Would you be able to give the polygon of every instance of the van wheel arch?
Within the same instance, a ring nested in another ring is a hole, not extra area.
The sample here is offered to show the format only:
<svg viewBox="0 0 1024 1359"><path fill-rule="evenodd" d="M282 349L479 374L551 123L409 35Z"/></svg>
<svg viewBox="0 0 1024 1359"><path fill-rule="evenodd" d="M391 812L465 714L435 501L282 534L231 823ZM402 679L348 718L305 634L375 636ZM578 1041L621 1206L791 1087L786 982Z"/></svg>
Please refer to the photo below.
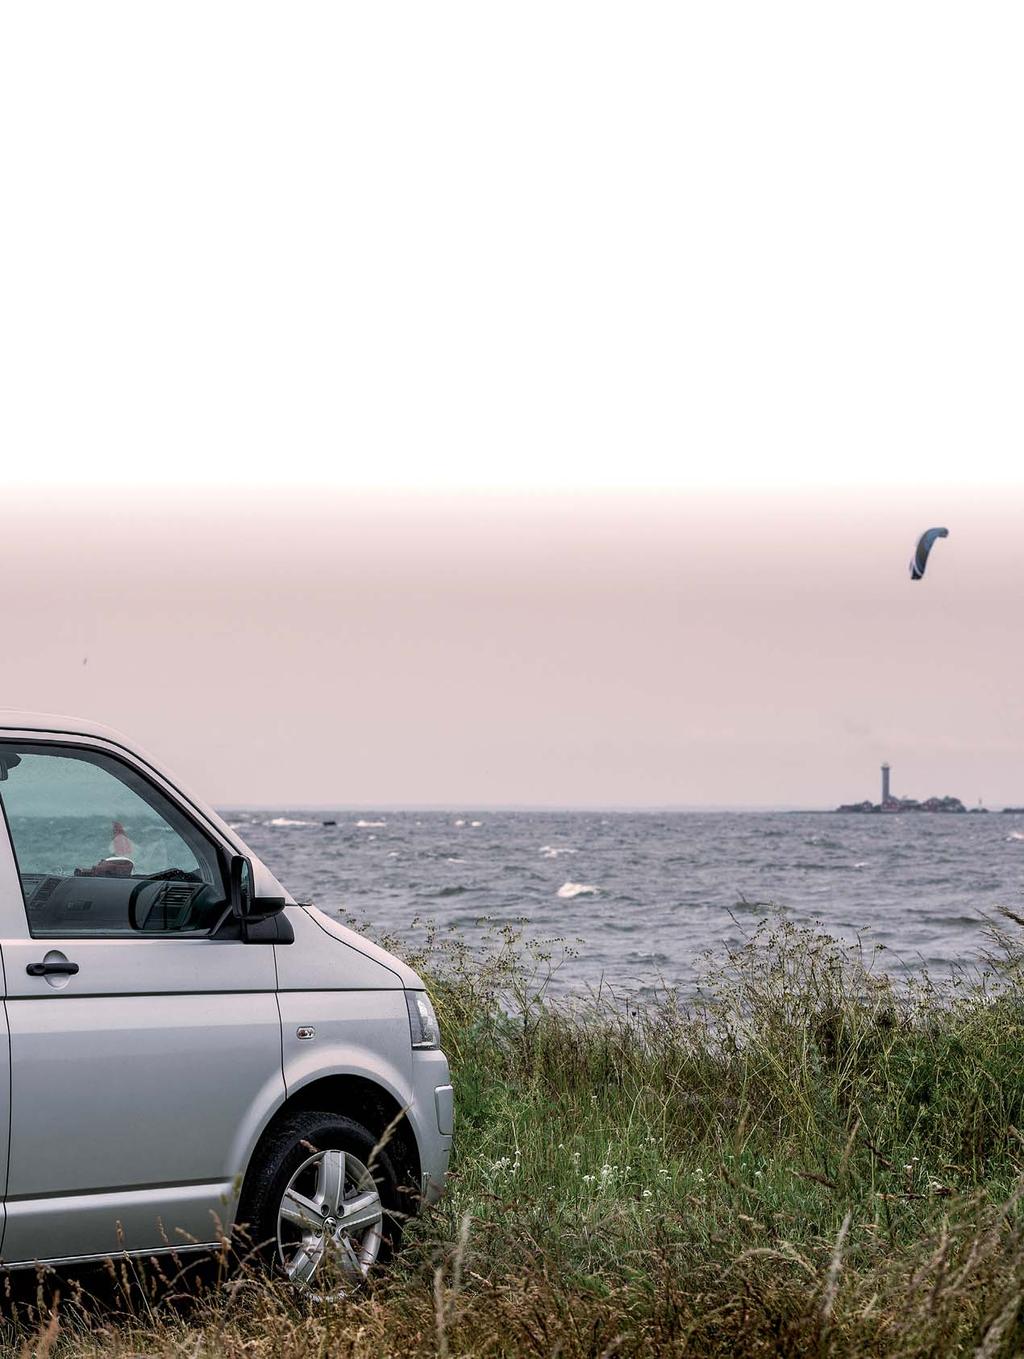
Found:
<svg viewBox="0 0 1024 1359"><path fill-rule="evenodd" d="M330 1111L350 1118L362 1124L376 1137L383 1139L398 1178L404 1211L412 1214L418 1211L421 1195L420 1159L414 1132L402 1108L389 1092L364 1077L340 1074L319 1078L301 1087L278 1108L262 1132L250 1157L245 1177L259 1161L261 1150L283 1121L300 1111ZM242 1181L241 1198L245 1198L245 1180Z"/></svg>

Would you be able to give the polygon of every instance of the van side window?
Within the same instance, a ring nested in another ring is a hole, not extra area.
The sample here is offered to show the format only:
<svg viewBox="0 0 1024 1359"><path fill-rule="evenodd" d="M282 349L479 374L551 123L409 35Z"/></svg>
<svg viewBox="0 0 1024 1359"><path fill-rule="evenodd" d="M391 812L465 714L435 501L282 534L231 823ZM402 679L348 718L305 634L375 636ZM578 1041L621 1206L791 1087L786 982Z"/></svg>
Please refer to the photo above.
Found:
<svg viewBox="0 0 1024 1359"><path fill-rule="evenodd" d="M224 866L219 850L173 802L128 765L102 752L84 747L4 742L0 744L0 808L6 817L19 870L30 932L35 937L196 933L212 929L226 909L227 895Z"/></svg>

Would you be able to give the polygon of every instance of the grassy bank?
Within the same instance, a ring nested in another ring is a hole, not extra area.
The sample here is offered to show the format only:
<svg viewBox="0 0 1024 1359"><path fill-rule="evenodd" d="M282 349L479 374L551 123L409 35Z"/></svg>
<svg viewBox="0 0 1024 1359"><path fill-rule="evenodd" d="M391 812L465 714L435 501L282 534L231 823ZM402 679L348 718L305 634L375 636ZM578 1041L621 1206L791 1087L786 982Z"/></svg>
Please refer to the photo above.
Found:
<svg viewBox="0 0 1024 1359"><path fill-rule="evenodd" d="M12 1352L264 1356L436 1354L1010 1355L1024 1350L1024 1019L1021 963L1011 944L996 972L937 990L925 982L899 993L871 960L815 934L778 924L764 928L708 975L698 1004L683 1011L668 998L636 1010L607 994L571 1009L544 998L545 963L506 938L482 966L461 952L430 952L419 962L431 975L458 1089L458 1141L450 1193L441 1207L409 1229L407 1248L391 1275L342 1310L305 1307L254 1281L216 1289L200 1304L135 1304L132 1313L81 1308L67 1298L41 1331L25 1320L9 1322L4 1340Z"/></svg>

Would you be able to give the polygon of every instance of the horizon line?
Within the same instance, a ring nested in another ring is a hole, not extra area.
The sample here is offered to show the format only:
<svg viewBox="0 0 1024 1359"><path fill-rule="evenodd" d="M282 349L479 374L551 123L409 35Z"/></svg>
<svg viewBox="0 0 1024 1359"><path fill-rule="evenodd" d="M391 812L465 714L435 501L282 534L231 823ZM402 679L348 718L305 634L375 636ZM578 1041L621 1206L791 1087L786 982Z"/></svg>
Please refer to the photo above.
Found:
<svg viewBox="0 0 1024 1359"><path fill-rule="evenodd" d="M832 806L809 807L804 804L632 803L539 803L514 802L504 803L470 802L392 803L355 802L321 803L295 802L231 802L221 799L214 804L218 810L229 809L237 811L317 811L360 812L374 811L407 812L461 812L556 811L637 813L658 812L827 812L836 810Z"/></svg>
<svg viewBox="0 0 1024 1359"><path fill-rule="evenodd" d="M739 804L699 803L492 803L481 802L395 803L352 802L338 803L279 802L267 803L219 799L212 804L218 813L275 811L365 813L371 812L414 813L579 812L627 814L684 813L690 814L771 813L840 814L837 805L743 803ZM1024 805L1019 803L1006 803L984 808L987 812L998 813ZM978 808L967 807L968 813Z"/></svg>

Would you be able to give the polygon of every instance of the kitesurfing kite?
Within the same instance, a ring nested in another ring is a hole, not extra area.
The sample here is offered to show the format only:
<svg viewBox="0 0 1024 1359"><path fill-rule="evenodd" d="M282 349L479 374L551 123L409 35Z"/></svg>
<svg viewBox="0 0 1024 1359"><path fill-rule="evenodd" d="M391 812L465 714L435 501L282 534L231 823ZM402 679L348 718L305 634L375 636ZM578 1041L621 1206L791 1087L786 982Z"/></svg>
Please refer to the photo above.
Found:
<svg viewBox="0 0 1024 1359"><path fill-rule="evenodd" d="M948 537L948 529L944 527L934 527L925 531L921 536L917 544L914 556L910 564L910 572L911 580L916 581L923 578L931 549L936 539Z"/></svg>

